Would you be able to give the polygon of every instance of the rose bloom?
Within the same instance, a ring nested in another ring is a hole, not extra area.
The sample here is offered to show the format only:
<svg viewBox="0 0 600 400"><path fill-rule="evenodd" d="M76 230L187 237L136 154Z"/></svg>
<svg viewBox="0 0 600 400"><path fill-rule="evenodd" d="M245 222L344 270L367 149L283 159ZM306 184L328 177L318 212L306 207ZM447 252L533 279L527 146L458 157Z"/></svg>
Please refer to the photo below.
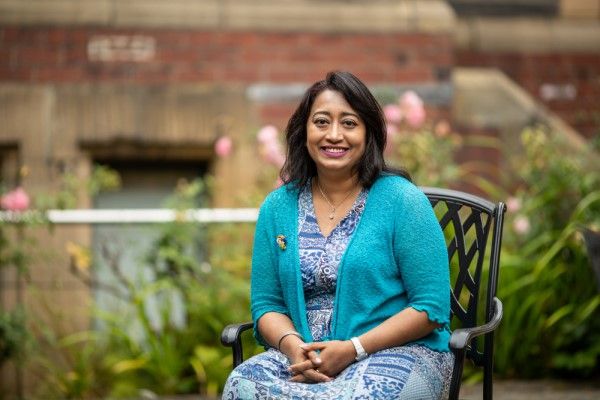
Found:
<svg viewBox="0 0 600 400"><path fill-rule="evenodd" d="M231 138L227 136L221 136L216 142L214 148L215 152L219 157L223 158L228 156L231 154L233 146L233 142Z"/></svg>
<svg viewBox="0 0 600 400"><path fill-rule="evenodd" d="M268 163L280 168L282 167L285 161L285 155L279 143L275 141L263 144L260 147L260 155L263 160Z"/></svg>
<svg viewBox="0 0 600 400"><path fill-rule="evenodd" d="M399 106L395 104L389 104L385 106L384 105L383 110L386 122L393 124L399 124L402 120L402 112Z"/></svg>
<svg viewBox="0 0 600 400"><path fill-rule="evenodd" d="M11 211L23 211L28 209L30 202L29 196L22 187L18 187L13 190L0 197L0 207L6 210Z"/></svg>
<svg viewBox="0 0 600 400"><path fill-rule="evenodd" d="M424 123L426 116L424 105L422 99L413 91L406 91L401 97L399 102L401 111L407 122L410 127L416 128L420 127Z"/></svg>
<svg viewBox="0 0 600 400"><path fill-rule="evenodd" d="M262 128L259 131L257 135L258 141L263 144L264 144L276 141L278 135L278 131L277 128L272 125L267 125Z"/></svg>
<svg viewBox="0 0 600 400"><path fill-rule="evenodd" d="M518 216L517 216L513 222L513 228L517 234L522 235L523 235L527 234L530 230L530 224L529 220L526 216L520 215Z"/></svg>
<svg viewBox="0 0 600 400"><path fill-rule="evenodd" d="M521 208L522 204L520 198L510 196L507 200L506 204L507 206L507 210L510 212L518 212Z"/></svg>

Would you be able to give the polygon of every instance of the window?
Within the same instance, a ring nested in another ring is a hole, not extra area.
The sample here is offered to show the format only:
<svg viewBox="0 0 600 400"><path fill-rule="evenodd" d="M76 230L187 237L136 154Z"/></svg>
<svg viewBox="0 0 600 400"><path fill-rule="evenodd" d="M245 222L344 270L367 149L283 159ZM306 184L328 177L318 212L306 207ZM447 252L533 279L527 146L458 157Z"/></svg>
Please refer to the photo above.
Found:
<svg viewBox="0 0 600 400"><path fill-rule="evenodd" d="M112 312L124 312L125 302L115 296L115 287L117 293L126 293L125 286L122 281L125 280L139 287L153 280L156 273L156 265L148 261L148 255L154 244L161 236L163 226L139 224L129 225L96 225L93 230L93 250L96 263L95 280L100 283L95 289L94 295L97 307L101 310ZM165 202L174 192L176 186L181 179L191 181L204 175L207 169L207 163L195 161L157 161L143 160L113 161L104 159L96 160L120 173L122 184L120 191L101 193L94 199L94 207L98 209L119 209L162 208ZM160 299L154 295L149 295L143 300L146 314L153 328L159 330L166 324L178 326L186 323L184 305L178 291L174 289L161 295ZM193 249L188 249L198 258L202 259L202 244L198 243ZM135 335L142 332L136 321L131 326L131 334ZM104 325L102 320L96 320L96 326L100 328Z"/></svg>

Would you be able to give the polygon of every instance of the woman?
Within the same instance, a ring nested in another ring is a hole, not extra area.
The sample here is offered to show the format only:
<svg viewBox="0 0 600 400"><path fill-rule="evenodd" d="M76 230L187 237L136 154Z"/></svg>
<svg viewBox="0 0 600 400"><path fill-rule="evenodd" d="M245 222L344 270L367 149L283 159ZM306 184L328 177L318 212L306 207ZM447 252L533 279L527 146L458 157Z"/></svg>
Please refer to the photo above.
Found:
<svg viewBox="0 0 600 400"><path fill-rule="evenodd" d="M454 359L448 347L450 306L449 268L443 234L427 198L402 172L387 168L383 158L386 140L386 130L381 107L363 83L349 72L333 72L309 88L289 121L286 132L287 160L280 173L285 185L269 195L261 207L255 233L252 267L251 304L255 338L269 350L242 363L230 375L223 394L224 399L435 399L445 397Z"/></svg>

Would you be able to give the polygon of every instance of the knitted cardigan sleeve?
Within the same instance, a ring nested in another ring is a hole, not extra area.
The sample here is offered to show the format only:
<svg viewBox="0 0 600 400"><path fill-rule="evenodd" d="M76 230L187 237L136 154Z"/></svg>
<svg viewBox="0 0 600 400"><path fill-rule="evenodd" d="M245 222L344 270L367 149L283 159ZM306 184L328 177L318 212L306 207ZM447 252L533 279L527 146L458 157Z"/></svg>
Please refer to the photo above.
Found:
<svg viewBox="0 0 600 400"><path fill-rule="evenodd" d="M396 208L394 250L401 277L407 292L409 306L417 310L426 312L430 320L445 326L450 322L450 293L449 268L447 250L443 233L429 201L422 191L410 184L400 193L401 201L396 202L398 208Z"/></svg>
<svg viewBox="0 0 600 400"><path fill-rule="evenodd" d="M265 201L260 209L255 231L252 258L251 285L251 308L252 318L254 322L254 335L258 342L267 347L268 345L258 331L258 321L266 312L277 312L288 315L288 311L283 298L282 288L280 283L275 252L276 241L273 232L273 210L272 206L274 193L272 193Z"/></svg>

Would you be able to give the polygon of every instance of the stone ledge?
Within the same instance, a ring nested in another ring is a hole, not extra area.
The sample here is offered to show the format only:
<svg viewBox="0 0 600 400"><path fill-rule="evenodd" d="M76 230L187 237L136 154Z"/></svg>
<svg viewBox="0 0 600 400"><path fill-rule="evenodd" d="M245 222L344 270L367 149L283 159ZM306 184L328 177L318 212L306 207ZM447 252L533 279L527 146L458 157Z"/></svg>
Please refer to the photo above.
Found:
<svg viewBox="0 0 600 400"><path fill-rule="evenodd" d="M484 129L491 128L498 129L503 134L504 144L509 148L515 147L523 128L536 121L547 124L566 138L575 149L585 146L585 139L576 131L499 70L488 68L455 68L453 72L454 96L452 113L454 121L460 125Z"/></svg>
<svg viewBox="0 0 600 400"><path fill-rule="evenodd" d="M569 53L588 52L600 52L600 21L590 20L579 20L522 18L507 19L493 18L464 18L457 22L454 37L455 44L458 49L488 52L529 52L542 53L565 52Z"/></svg>
<svg viewBox="0 0 600 400"><path fill-rule="evenodd" d="M441 82L439 83L415 83L399 84L395 83L370 85L370 89L377 96L396 97L409 90L415 91L424 101L427 105L438 106L450 106L453 94L452 82ZM269 103L286 102L297 103L309 86L310 85L302 83L280 84L270 84L258 83L249 86L246 91L246 97L251 101L257 103Z"/></svg>
<svg viewBox="0 0 600 400"><path fill-rule="evenodd" d="M452 32L455 24L454 12L446 2L439 0L368 0L348 2L340 0L323 3L313 0L289 0L285 1L251 0L168 0L0 0L0 24L31 25L89 25L119 27L142 27L192 29L244 30L261 31L346 32L414 32L437 33Z"/></svg>

